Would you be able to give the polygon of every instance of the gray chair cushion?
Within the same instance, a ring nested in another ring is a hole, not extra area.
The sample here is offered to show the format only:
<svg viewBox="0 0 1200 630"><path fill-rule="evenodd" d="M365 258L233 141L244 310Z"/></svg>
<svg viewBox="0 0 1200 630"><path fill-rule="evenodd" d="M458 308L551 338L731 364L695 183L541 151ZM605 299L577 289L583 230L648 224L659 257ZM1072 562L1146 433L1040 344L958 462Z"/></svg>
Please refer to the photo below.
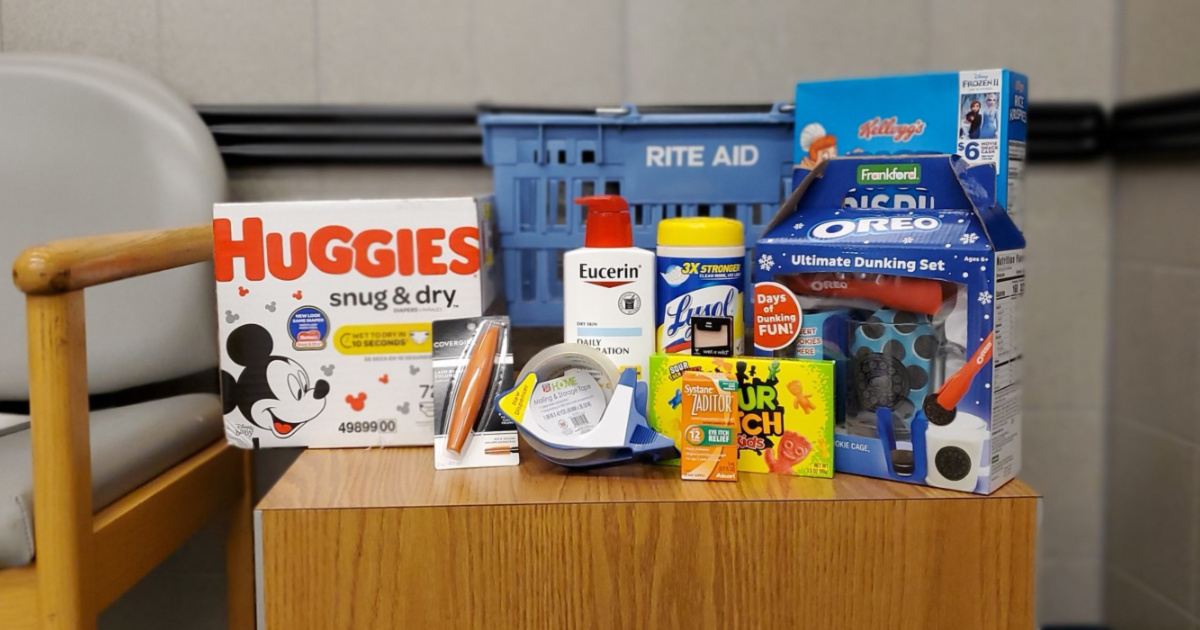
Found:
<svg viewBox="0 0 1200 630"><path fill-rule="evenodd" d="M135 405L92 412L90 422L94 510L100 510L223 436L221 406L218 396L211 394L190 394ZM30 432L26 429L0 436L0 569L29 564L33 559L33 494Z"/></svg>

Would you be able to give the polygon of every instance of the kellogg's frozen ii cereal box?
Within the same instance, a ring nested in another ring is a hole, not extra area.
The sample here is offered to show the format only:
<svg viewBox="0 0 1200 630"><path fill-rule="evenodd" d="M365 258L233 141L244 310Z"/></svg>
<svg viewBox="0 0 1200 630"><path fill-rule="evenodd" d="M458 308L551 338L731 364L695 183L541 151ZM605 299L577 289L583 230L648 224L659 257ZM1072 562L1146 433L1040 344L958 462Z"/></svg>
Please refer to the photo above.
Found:
<svg viewBox="0 0 1200 630"><path fill-rule="evenodd" d="M1016 223L1020 224L1022 174L1025 166L1028 82L1024 75L1008 70L997 69L860 79L802 82L796 86L795 186L819 163L832 157L857 155L882 156L905 154L959 154L969 165L991 164L996 171L995 201L1006 210Z"/></svg>
<svg viewBox="0 0 1200 630"><path fill-rule="evenodd" d="M450 198L434 199L294 202L219 204L214 207L214 258L219 324L221 385L227 440L238 447L349 447L432 444L433 436L432 321L480 316L498 301L499 276L491 248L491 199Z"/></svg>

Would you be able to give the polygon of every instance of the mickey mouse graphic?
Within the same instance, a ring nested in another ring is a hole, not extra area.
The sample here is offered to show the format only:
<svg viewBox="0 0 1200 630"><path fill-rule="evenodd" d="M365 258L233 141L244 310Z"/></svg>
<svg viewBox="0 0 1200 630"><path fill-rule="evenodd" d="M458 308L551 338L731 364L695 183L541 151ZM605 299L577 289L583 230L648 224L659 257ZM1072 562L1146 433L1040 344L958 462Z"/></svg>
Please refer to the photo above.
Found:
<svg viewBox="0 0 1200 630"><path fill-rule="evenodd" d="M278 438L286 438L292 435L302 426L322 413L326 406L330 388L327 381L320 379L313 383L304 367L291 358L271 354L273 347L272 337L266 329L256 324L246 324L235 329L228 337L226 347L230 360L245 367L236 379L229 373L222 370L222 397L225 415L237 408L253 425L272 431Z"/></svg>

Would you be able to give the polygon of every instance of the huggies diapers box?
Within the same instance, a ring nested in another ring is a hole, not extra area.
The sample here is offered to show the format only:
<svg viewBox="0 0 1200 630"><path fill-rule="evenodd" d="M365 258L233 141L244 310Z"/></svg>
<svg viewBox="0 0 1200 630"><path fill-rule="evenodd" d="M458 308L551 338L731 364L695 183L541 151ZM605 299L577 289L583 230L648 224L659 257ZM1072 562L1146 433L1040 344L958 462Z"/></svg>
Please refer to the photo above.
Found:
<svg viewBox="0 0 1200 630"><path fill-rule="evenodd" d="M799 83L796 88L796 176L793 187L819 162L838 155L958 154L971 165L990 164L997 170L994 199L1020 224L1022 175L1025 163L1026 147L1028 81L1024 75L1008 70L998 69L889 77ZM860 191L870 192L869 184Z"/></svg>
<svg viewBox="0 0 1200 630"><path fill-rule="evenodd" d="M783 205L756 244L753 329L756 355L833 360L837 404L834 441L834 470L967 492L990 493L1015 476L1020 470L1021 396L1020 308L1024 286L1024 239L1007 214L989 198L996 174L990 165L971 166L960 156L839 157L817 164ZM867 184L875 190L866 200L860 194Z"/></svg>
<svg viewBox="0 0 1200 630"><path fill-rule="evenodd" d="M227 440L238 447L351 447L431 444L433 438L432 321L481 316L499 297L499 270L493 263L490 199L451 198L439 199L337 201L219 204L214 207L214 256L219 322L221 385Z"/></svg>

